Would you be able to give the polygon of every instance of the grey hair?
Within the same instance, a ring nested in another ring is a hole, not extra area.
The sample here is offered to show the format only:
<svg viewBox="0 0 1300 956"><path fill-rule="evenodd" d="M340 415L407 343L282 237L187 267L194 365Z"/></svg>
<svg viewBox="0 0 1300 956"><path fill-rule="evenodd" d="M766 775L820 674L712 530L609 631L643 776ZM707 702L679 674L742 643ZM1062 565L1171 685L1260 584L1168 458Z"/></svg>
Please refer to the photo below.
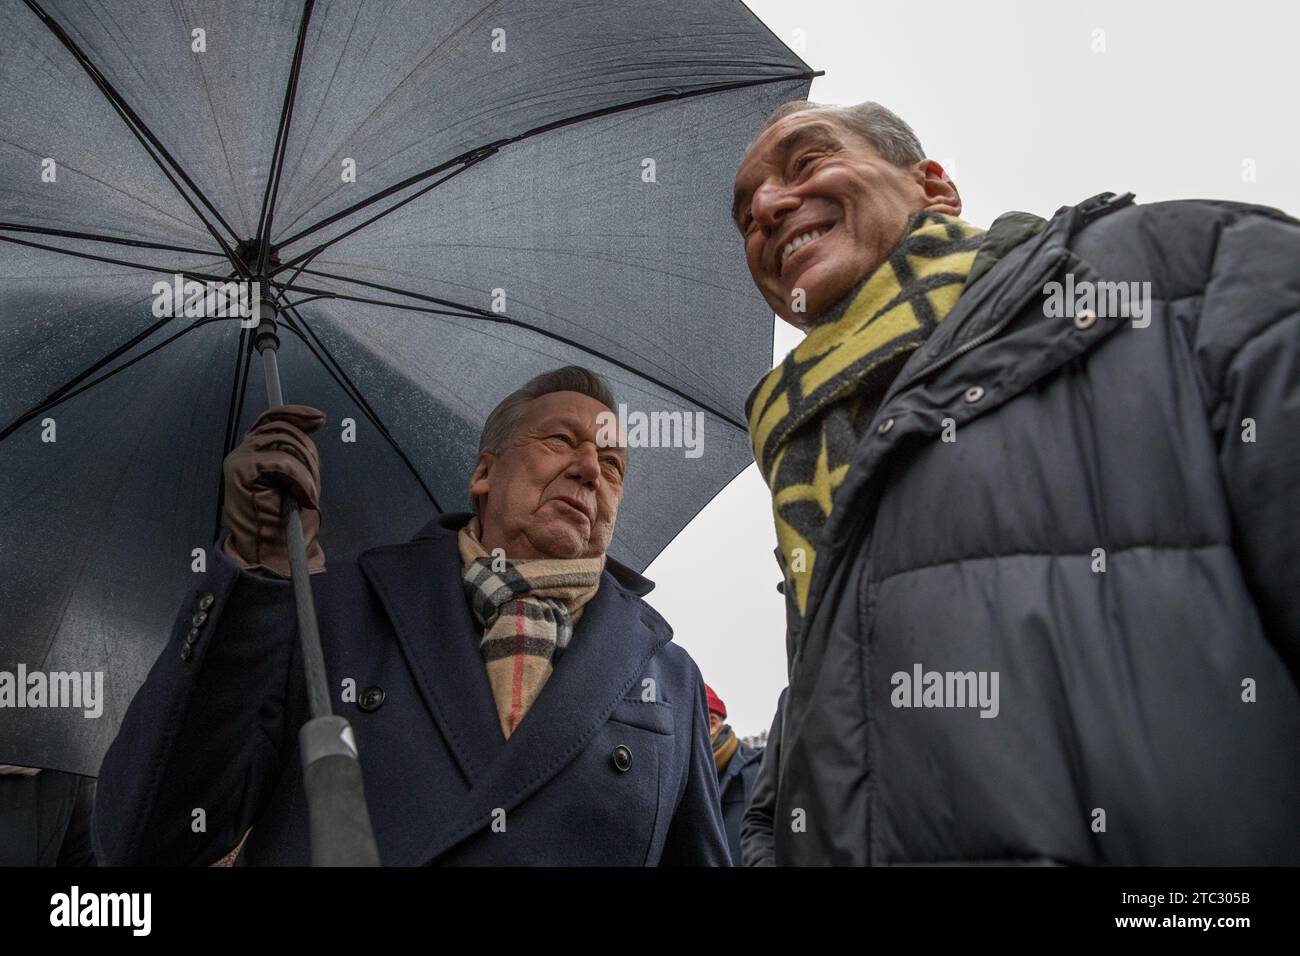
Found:
<svg viewBox="0 0 1300 956"><path fill-rule="evenodd" d="M823 114L871 144L883 159L899 167L910 166L927 158L914 131L903 119L882 105L870 101L848 106L817 104L803 99L786 103L776 108L767 119L760 134L782 119L795 113L809 111Z"/></svg>
<svg viewBox="0 0 1300 956"><path fill-rule="evenodd" d="M532 401L545 395L562 391L573 391L594 399L613 411L617 407L611 387L603 377L583 367L570 365L539 374L501 400L488 416L481 432L479 442L479 454L487 453L498 455L503 451ZM475 511L479 510L478 496L474 496Z"/></svg>

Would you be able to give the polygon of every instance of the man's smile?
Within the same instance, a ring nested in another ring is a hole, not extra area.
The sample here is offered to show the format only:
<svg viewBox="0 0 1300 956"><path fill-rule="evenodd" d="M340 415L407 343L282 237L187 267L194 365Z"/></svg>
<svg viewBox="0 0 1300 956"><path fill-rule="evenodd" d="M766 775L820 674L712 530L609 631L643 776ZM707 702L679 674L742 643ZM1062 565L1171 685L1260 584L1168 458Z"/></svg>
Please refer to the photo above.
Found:
<svg viewBox="0 0 1300 956"><path fill-rule="evenodd" d="M797 226L792 229L787 229L781 237L774 241L772 247L776 252L773 271L781 278L785 277L787 265L793 260L803 261L799 253L826 236L835 226L835 222L821 222Z"/></svg>

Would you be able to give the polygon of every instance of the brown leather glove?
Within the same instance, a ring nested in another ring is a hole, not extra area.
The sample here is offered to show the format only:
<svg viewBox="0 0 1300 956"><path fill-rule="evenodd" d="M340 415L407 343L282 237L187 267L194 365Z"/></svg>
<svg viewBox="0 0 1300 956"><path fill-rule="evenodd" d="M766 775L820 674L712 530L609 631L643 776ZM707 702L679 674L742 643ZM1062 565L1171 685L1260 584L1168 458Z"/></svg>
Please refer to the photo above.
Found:
<svg viewBox="0 0 1300 956"><path fill-rule="evenodd" d="M306 405L283 405L262 412L240 444L224 459L225 492L222 523L231 531L224 551L243 568L284 578L291 577L282 495L286 489L299 501L310 574L325 573L325 556L318 542L320 523L320 468L318 451L308 435L326 422L325 413Z"/></svg>

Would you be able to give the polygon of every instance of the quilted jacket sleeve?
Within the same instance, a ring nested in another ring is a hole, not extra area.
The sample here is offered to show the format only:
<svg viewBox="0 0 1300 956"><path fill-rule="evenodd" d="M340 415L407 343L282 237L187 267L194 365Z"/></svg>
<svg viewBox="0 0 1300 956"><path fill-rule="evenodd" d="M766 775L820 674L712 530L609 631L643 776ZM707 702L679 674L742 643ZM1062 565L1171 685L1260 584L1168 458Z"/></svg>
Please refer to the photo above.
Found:
<svg viewBox="0 0 1300 956"><path fill-rule="evenodd" d="M1300 222L1264 209L1246 214L1224 227L1218 241L1202 307L1197 346L1203 375L1215 402L1210 418L1219 442L1219 461L1233 524L1234 545L1268 635L1300 686Z"/></svg>

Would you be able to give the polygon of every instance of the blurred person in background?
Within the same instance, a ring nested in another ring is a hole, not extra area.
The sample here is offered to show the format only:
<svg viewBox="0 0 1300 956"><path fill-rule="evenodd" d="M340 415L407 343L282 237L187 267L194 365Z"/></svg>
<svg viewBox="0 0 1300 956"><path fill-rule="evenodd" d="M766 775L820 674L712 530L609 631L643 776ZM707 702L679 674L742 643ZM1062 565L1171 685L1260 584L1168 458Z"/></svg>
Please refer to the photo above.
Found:
<svg viewBox="0 0 1300 956"><path fill-rule="evenodd" d="M764 749L751 747L739 739L730 725L726 723L727 711L724 703L709 685L705 684L714 762L718 776L722 815L732 863L736 866L741 866L741 825L758 773Z"/></svg>

